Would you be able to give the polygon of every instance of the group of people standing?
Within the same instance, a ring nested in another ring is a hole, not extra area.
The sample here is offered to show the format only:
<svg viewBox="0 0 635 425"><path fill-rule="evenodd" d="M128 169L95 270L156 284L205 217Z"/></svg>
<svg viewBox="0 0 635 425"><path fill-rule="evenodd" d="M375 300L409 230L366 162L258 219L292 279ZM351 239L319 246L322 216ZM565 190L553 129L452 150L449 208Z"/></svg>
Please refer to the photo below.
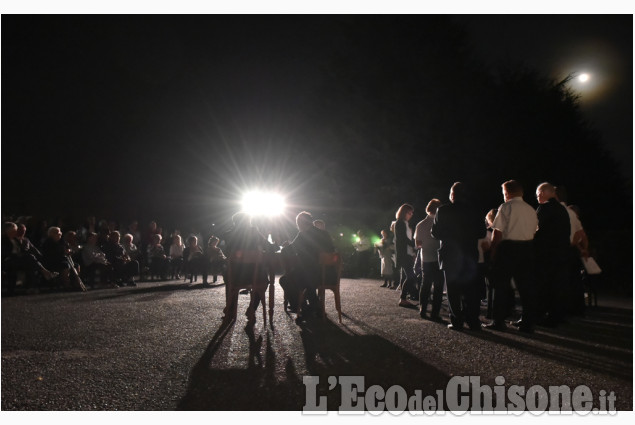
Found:
<svg viewBox="0 0 635 425"><path fill-rule="evenodd" d="M467 326L470 330L479 331L483 327L499 330L507 329L506 319L511 315L515 296L512 279L519 294L522 307L522 319L512 323L519 331L531 333L536 325L556 327L567 313L581 314L584 309L584 292L580 277L580 257L588 257L588 242L576 213L565 204L566 194L563 187L558 189L549 183L542 183L535 189L539 205L536 210L523 200L524 190L516 180L509 180L502 184L504 203L488 214L489 222L483 220L480 213L469 201L465 184L458 182L452 185L448 204L433 198L426 207L427 217L417 225L413 236L409 221L415 212L411 204L403 204L398 210L393 224L396 259L396 270L399 274L400 307L416 307L411 301L418 300L420 317L442 322L440 315L444 286L447 292L449 308L450 329L460 330ZM492 322L483 326L480 318L480 305L487 292L491 307ZM432 288L432 304L429 317L427 311ZM417 282L416 270L420 270L421 281Z"/></svg>

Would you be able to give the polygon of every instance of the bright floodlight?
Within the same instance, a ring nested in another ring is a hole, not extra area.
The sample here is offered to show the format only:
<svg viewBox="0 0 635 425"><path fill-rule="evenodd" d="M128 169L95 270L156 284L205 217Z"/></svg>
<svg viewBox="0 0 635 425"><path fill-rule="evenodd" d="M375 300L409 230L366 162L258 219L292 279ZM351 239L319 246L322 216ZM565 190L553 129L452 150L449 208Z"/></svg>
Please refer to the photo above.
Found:
<svg viewBox="0 0 635 425"><path fill-rule="evenodd" d="M583 83L588 81L590 78L589 74L583 73L578 77L579 81Z"/></svg>
<svg viewBox="0 0 635 425"><path fill-rule="evenodd" d="M245 193L242 200L242 210L247 213L253 216L263 215L264 216L274 216L282 213L285 207L285 200L280 194L256 191Z"/></svg>

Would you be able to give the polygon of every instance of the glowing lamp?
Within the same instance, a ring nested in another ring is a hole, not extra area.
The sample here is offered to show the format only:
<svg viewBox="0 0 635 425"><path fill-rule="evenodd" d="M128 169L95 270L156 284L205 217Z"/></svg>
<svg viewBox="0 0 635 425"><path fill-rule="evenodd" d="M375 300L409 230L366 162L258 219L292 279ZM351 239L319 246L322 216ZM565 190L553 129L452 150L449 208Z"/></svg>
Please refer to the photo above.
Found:
<svg viewBox="0 0 635 425"><path fill-rule="evenodd" d="M284 210L286 205L284 199L280 194L267 192L255 191L244 193L242 201L242 210L252 216L275 216L281 214Z"/></svg>

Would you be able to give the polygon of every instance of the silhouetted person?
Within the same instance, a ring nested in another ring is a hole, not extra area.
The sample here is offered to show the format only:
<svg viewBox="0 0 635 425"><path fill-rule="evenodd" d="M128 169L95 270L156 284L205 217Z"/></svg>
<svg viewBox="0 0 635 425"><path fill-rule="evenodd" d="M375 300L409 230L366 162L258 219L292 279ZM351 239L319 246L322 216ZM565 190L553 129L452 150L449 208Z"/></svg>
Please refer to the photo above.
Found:
<svg viewBox="0 0 635 425"><path fill-rule="evenodd" d="M433 237L440 240L441 244L438 253L440 267L444 274L448 300L450 308L450 323L447 328L461 330L465 321L471 330L477 331L481 329L481 324L479 319L480 303L477 265L478 259L477 241L484 236L486 230L480 214L466 199L465 186L460 182L455 182L452 187L450 193L450 203L440 206L437 210L431 231Z"/></svg>
<svg viewBox="0 0 635 425"><path fill-rule="evenodd" d="M539 204L537 211L538 221L538 229L535 236L536 260L536 274L539 293L538 313L541 317L539 324L551 327L557 326L563 319L567 303L566 299L568 283L567 265L570 243L570 225L569 216L565 207L558 202L555 196L555 187L549 183L542 183L537 187L536 194Z"/></svg>
<svg viewBox="0 0 635 425"><path fill-rule="evenodd" d="M298 292L304 291L306 299L310 308L316 311L318 311L316 290L321 278L321 270L319 262L319 256L321 252L334 252L335 250L331 236L324 230L318 228L313 225L313 219L310 213L303 211L296 216L296 225L298 229L298 233L293 241L289 244L288 248L296 258L295 267L288 277L290 285L296 286ZM302 306L296 306L298 315L296 320L299 321L303 318Z"/></svg>
<svg viewBox="0 0 635 425"><path fill-rule="evenodd" d="M252 226L250 218L246 213L240 212L232 216L233 227L223 234L222 238L225 243L225 251L227 258L231 260L232 256L239 251L252 251L271 252L275 252L275 247L267 241L265 237L260 233L257 227ZM253 268L248 265L235 269L234 278L241 284L251 284L253 277ZM246 314L250 323L255 322L255 312L260 302L259 294L252 290L251 302ZM264 266L258 272L257 279L261 279L263 282L269 280ZM227 305L225 309L226 316L233 309L233 305ZM226 274L223 281L228 282ZM234 303L238 300L231 300L230 303Z"/></svg>

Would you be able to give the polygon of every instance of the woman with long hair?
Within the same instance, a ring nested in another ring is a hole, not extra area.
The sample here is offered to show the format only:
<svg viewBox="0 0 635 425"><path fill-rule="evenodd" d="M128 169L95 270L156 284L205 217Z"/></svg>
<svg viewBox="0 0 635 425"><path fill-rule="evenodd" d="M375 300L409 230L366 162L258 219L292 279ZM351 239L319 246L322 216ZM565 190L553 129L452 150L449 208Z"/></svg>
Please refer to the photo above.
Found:
<svg viewBox="0 0 635 425"><path fill-rule="evenodd" d="M412 300L416 293L416 279L413 268L414 264L415 246L409 221L412 217L415 209L409 204L403 204L396 213L395 232L396 262L396 268L400 275L400 282L401 292L399 306L404 307L413 307L413 304L406 299L410 293Z"/></svg>

